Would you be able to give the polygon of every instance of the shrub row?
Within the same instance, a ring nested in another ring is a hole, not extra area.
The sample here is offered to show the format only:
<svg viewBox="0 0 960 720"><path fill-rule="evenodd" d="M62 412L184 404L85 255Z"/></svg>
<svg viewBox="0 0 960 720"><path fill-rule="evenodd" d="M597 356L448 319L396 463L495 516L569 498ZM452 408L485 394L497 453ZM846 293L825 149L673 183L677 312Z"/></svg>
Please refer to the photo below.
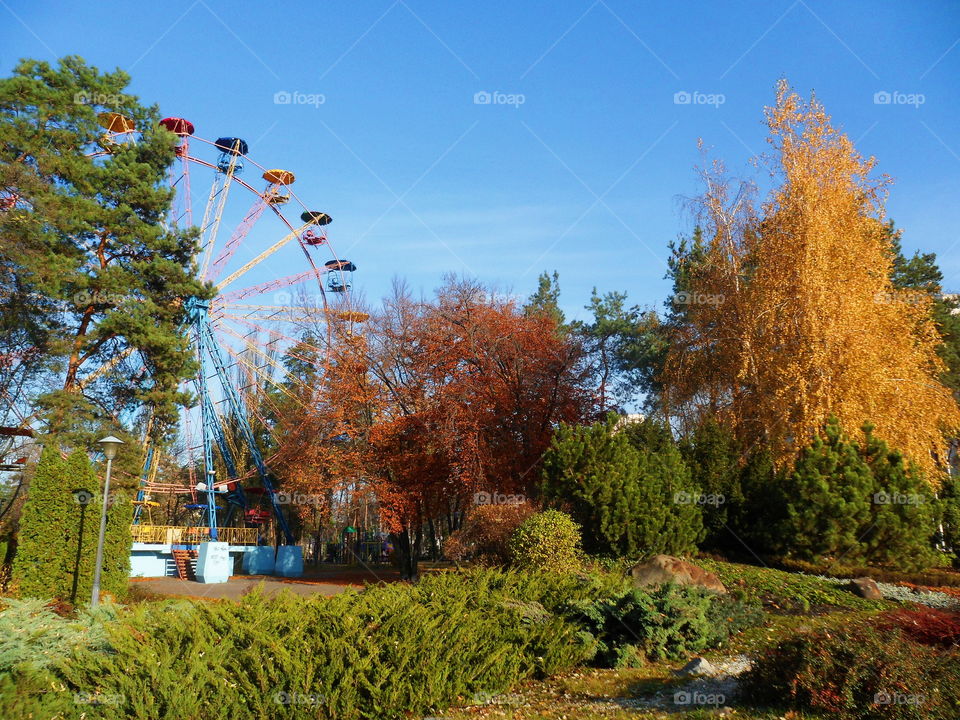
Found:
<svg viewBox="0 0 960 720"><path fill-rule="evenodd" d="M36 663L25 655L7 671L0 670L0 717L57 716L76 719L96 706L95 717L161 719L262 717L391 718L420 714L475 697L499 693L525 677L555 673L584 661L589 650L573 624L551 610L572 601L591 598L604 591L604 580L480 570L427 576L416 586L396 584L324 598L246 596L241 602L192 603L184 600L144 603L124 611L119 619L105 626L109 650L80 648L64 659Z"/></svg>
<svg viewBox="0 0 960 720"><path fill-rule="evenodd" d="M237 602L194 603L183 599L144 603L121 610L118 618L96 617L96 628L34 608L8 608L0 614L0 632L27 618L44 626L41 640L27 648L17 645L0 666L0 717L24 717L180 720L248 717L360 719L414 717L502 693L523 678L550 675L592 659L605 663L609 654L596 657L601 646L624 655L637 651L656 658L660 646L669 658L715 645L737 627L735 602L696 589L668 587L653 591L628 590L625 578L614 575L578 575L479 569L427 575L418 585L395 584L324 598L250 595ZM633 637L647 638L634 646Z"/></svg>

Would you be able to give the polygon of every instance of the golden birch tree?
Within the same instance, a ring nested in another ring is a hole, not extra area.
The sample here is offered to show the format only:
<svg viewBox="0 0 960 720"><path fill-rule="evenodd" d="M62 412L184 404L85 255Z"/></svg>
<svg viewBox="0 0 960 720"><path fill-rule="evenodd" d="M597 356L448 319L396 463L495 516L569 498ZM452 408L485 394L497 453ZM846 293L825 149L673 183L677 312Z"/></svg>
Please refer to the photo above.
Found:
<svg viewBox="0 0 960 720"><path fill-rule="evenodd" d="M932 297L895 288L891 281L893 247L884 223L888 179L873 179L875 160L858 154L849 138L835 127L817 99L806 102L781 81L775 105L765 111L772 153L765 159L774 187L760 208L754 208L716 166L704 174L706 189L699 203L706 235L700 254L686 271L689 287L662 375L666 407L683 422L693 422L707 413L724 417L745 444L767 442L780 463L790 461L833 413L851 433L868 420L876 425L875 432L924 468L935 483L942 470L944 432L960 426L960 416L954 396L937 380L944 367L935 350L941 341L931 316Z"/></svg>

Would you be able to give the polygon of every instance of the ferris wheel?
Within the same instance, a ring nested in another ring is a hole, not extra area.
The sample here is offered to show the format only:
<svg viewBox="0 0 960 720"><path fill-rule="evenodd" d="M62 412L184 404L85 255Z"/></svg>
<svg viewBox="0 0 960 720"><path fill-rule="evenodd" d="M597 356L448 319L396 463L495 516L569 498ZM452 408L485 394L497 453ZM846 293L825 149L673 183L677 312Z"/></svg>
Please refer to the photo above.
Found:
<svg viewBox="0 0 960 720"><path fill-rule="evenodd" d="M332 322L361 323L366 316L351 309L350 295L356 264L337 255L327 237L331 216L304 203L293 190L296 177L290 170L264 167L250 158L246 140L228 135L209 140L196 135L193 123L181 117L167 117L159 124L179 138L169 181L175 197L166 223L169 228L194 229L198 237L197 278L213 288L211 297L184 297L188 335L200 372L187 384L198 405L183 411L180 432L182 452L181 465L188 469L188 482L158 481L159 451L147 422L145 460L135 507L134 525L148 521L159 494L178 495L190 529L206 529L205 541L250 542L249 536L274 521L286 545L295 543L287 518L277 497L276 482L254 430L271 433L271 423L262 416L270 411L270 395L262 392L254 403L248 386L271 387L296 399L290 385L303 382L290 374L280 359L294 348L312 348L310 362L322 366ZM93 154L111 154L119 144L137 141L134 123L118 113L103 113L99 121L106 131ZM328 333L313 346L306 338L316 337L318 317ZM307 314L312 335L304 336ZM250 467L241 465L240 452Z"/></svg>

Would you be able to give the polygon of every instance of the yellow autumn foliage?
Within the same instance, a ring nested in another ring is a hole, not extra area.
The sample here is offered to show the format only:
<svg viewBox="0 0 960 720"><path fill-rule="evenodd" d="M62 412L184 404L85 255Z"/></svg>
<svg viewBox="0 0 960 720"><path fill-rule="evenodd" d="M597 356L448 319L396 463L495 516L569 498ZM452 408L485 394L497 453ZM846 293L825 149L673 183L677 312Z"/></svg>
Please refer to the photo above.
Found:
<svg viewBox="0 0 960 720"><path fill-rule="evenodd" d="M943 470L944 432L960 428L960 415L954 396L937 380L944 366L935 352L940 339L931 318L932 297L896 289L890 281L893 251L883 212L888 180L873 180L874 159L860 156L847 136L836 129L815 97L807 103L781 81L775 105L766 112L772 154L764 160L775 186L759 209L749 202L749 193L726 180L719 165L704 173L706 189L699 202L705 235L705 253L690 273L691 290L683 321L677 325L662 377L666 408L683 422L694 422L708 412L723 417L745 443L766 442L780 463L789 462L833 413L851 433L868 420L876 424L876 433L925 469L935 484Z"/></svg>

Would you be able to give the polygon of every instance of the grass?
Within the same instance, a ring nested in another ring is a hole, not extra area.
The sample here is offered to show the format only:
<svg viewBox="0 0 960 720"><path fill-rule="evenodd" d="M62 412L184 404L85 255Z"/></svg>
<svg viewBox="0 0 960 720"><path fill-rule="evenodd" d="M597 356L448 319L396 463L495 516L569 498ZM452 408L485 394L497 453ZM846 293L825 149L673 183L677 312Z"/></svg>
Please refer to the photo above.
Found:
<svg viewBox="0 0 960 720"><path fill-rule="evenodd" d="M695 563L717 574L729 591L742 590L747 597L761 601L768 612L777 613L817 613L828 612L838 609L868 611L892 607L890 602L866 600L854 594L846 588L845 584L831 582L817 577L773 569L707 559L698 559Z"/></svg>
<svg viewBox="0 0 960 720"><path fill-rule="evenodd" d="M629 669L581 669L545 680L524 683L503 696L465 699L463 706L433 717L445 720L592 720L664 719L703 720L729 716L741 720L825 720L823 716L780 709L753 708L742 706L687 709L682 706L650 707L646 699L656 694L669 696L684 684L674 673L683 663L660 662ZM718 575L730 591L742 591L746 597L762 601L765 610L764 623L731 638L725 645L703 654L712 661L743 654L754 656L797 632L818 628L845 627L859 623L870 623L877 612L897 606L889 601L869 601L853 594L842 585L811 576L775 569L702 558L693 562ZM618 566L608 569L618 573L625 569Z"/></svg>

